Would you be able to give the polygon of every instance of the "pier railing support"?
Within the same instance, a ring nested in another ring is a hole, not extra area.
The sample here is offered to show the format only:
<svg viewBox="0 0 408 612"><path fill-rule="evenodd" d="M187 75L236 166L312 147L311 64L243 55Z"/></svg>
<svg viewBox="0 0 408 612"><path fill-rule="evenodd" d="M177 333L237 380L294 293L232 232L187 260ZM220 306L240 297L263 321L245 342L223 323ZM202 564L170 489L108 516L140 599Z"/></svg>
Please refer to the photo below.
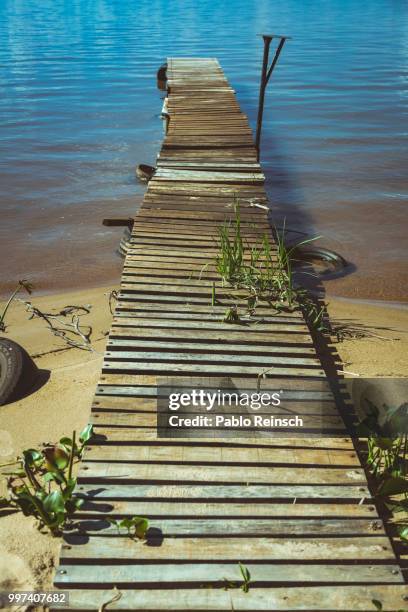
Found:
<svg viewBox="0 0 408 612"><path fill-rule="evenodd" d="M272 34L273 35L262 35L264 42L264 48L262 69L260 87L257 123L256 142L257 157L258 163L260 158L260 146L262 126L264 103L266 88L272 73L276 65L286 40L290 38L290 37L276 35ZM268 67L270 45L273 38L279 38L280 41L276 49L274 58L269 68Z"/></svg>

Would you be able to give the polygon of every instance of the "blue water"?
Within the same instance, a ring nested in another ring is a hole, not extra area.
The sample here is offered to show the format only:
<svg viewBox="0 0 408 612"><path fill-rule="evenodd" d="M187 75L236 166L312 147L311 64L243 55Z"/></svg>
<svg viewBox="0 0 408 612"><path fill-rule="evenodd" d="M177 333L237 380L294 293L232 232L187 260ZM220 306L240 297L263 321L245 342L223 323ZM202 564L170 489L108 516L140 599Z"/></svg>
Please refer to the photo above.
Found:
<svg viewBox="0 0 408 612"><path fill-rule="evenodd" d="M226 0L215 3L209 0L87 0L2 0L0 7L1 30L0 45L0 190L2 217L0 232L0 281L3 291L21 276L30 278L39 289L108 282L118 277L120 262L112 255L121 233L101 226L103 216L134 214L144 190L134 179L134 166L141 162L153 164L162 139L160 94L156 87L155 72L167 56L217 56L237 93L239 102L255 126L262 45L257 33L274 32L294 37L285 46L268 90L263 131L262 156L272 206L278 220L285 216L291 226L309 233L323 234L325 243L341 252L356 265L355 273L327 284L328 291L350 296L402 299L408 274L403 262L406 244L408 45L408 3L404 0L284 0Z"/></svg>

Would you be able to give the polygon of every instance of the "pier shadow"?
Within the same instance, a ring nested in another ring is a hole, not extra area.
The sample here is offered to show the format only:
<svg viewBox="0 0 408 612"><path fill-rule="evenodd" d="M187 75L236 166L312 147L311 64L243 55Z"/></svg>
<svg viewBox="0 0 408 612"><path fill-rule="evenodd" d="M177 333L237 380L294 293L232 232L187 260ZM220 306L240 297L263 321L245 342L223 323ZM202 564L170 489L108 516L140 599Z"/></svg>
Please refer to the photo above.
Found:
<svg viewBox="0 0 408 612"><path fill-rule="evenodd" d="M265 187L269 201L269 222L280 234L285 233L285 243L289 246L293 246L304 240L310 239L319 235L312 215L302 203L303 199L302 190L296 179L295 172L291 169L289 161L281 151L278 140L272 136L268 137L264 135L261 150L261 166L266 178ZM323 282L347 276L355 272L357 268L353 262L348 261L342 266L332 270L329 266L321 267L318 277L311 276L310 272L306 273L302 272L300 264L296 274L300 284L306 287L315 294L325 297L325 289ZM310 243L309 248L319 247L319 240ZM345 253L338 253L341 259L345 257Z"/></svg>
<svg viewBox="0 0 408 612"><path fill-rule="evenodd" d="M278 139L273 134L267 135L264 128L260 162L266 178L265 187L269 202L269 220L274 232L284 236L285 245L290 248L304 241L319 235L312 215L302 203L303 198L301 186L297 183L296 176L283 152ZM357 269L353 262L346 262L343 253L338 253L342 266L318 265L318 259L308 258L304 260L296 254L293 269L295 286L307 289L309 297L317 312L325 308L326 287L324 283L330 279L343 277L353 273ZM354 412L350 411L349 398L342 383L344 376L342 363L330 333L324 333L313 325L305 312L306 319L313 342L335 398L340 413L346 425L354 419ZM329 331L333 328L326 312L324 325ZM319 239L308 244L308 251L319 246Z"/></svg>

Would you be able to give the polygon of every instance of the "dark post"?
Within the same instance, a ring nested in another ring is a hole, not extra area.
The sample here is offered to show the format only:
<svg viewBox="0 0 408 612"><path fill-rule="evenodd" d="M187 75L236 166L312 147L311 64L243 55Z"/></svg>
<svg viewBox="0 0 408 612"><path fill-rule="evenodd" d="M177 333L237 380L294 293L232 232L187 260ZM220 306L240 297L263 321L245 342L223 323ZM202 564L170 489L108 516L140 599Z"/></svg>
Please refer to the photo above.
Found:
<svg viewBox="0 0 408 612"><path fill-rule="evenodd" d="M267 70L269 55L269 48L273 37L269 36L263 35L264 45L263 61L259 94L258 114L257 121L256 142L255 142L257 153L257 159L259 162L260 152L260 144L262 124L264 103L265 92L266 86Z"/></svg>
<svg viewBox="0 0 408 612"><path fill-rule="evenodd" d="M275 35L262 35L264 42L264 48L262 69L259 96L256 138L255 144L257 152L257 159L259 162L260 154L260 146L262 125L265 93L266 87L277 62L285 42L290 37L275 36L281 40L275 52L275 56L268 70L269 50L271 42Z"/></svg>

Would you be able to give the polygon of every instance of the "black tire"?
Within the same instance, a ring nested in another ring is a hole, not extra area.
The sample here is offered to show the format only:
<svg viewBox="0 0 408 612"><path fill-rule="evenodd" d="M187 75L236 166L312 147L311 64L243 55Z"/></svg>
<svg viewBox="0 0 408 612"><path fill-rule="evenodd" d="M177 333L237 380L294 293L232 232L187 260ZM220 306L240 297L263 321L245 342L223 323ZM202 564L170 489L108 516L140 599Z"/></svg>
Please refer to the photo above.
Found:
<svg viewBox="0 0 408 612"><path fill-rule="evenodd" d="M152 178L154 174L156 169L155 167L144 164L140 164L136 169L136 175L138 179L142 182L147 182Z"/></svg>
<svg viewBox="0 0 408 612"><path fill-rule="evenodd" d="M160 81L167 81L167 63L164 63L164 64L160 66L157 72L157 80Z"/></svg>
<svg viewBox="0 0 408 612"><path fill-rule="evenodd" d="M38 375L38 368L25 350L20 345L13 341L5 338L0 338L0 406L16 400L23 396L28 389L32 386Z"/></svg>

